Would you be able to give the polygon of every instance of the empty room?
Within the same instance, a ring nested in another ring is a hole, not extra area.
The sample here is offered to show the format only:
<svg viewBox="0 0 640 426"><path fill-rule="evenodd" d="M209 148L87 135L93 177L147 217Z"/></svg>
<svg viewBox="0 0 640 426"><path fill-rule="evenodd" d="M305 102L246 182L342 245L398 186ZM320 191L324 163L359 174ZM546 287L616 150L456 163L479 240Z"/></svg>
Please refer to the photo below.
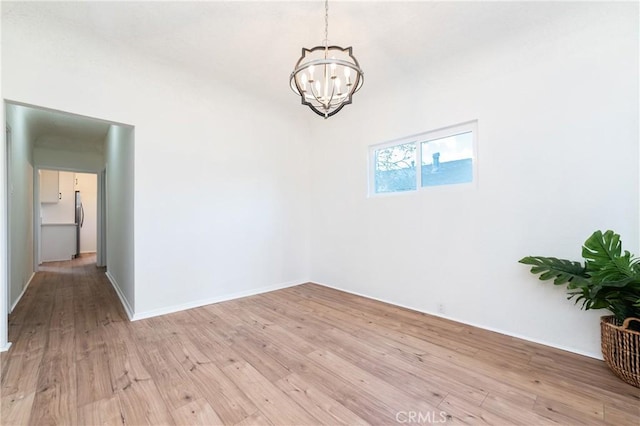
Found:
<svg viewBox="0 0 640 426"><path fill-rule="evenodd" d="M0 423L4 425L332 425L343 424L640 425L640 4L636 2L342 1L1 1L1 94L5 130L0 155Z"/></svg>

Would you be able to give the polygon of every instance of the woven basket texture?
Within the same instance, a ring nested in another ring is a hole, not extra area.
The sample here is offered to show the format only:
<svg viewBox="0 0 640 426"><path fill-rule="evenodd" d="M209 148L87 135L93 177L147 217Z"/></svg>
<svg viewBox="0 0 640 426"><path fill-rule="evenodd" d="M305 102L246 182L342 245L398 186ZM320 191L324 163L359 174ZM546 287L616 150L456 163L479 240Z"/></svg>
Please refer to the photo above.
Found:
<svg viewBox="0 0 640 426"><path fill-rule="evenodd" d="M627 318L622 324L613 316L602 316L601 321L602 353L605 361L611 370L620 378L627 383L640 388L640 332L628 328L635 322L636 326L640 325L640 318Z"/></svg>

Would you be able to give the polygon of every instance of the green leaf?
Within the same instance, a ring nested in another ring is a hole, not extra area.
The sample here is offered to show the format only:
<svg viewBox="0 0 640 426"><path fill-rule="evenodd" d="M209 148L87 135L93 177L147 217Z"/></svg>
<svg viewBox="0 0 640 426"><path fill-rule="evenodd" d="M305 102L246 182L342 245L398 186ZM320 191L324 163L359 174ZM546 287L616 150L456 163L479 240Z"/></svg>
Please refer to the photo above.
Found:
<svg viewBox="0 0 640 426"><path fill-rule="evenodd" d="M636 277L640 280L640 270L638 267L639 260L632 257L630 253L626 250L622 255L622 244L619 235L608 229L604 234L600 231L594 232L585 242L582 250L582 254L585 260L586 269L595 282L616 281L631 277Z"/></svg>
<svg viewBox="0 0 640 426"><path fill-rule="evenodd" d="M531 273L536 274L541 274L539 280L547 280L554 279L554 284L559 285L565 284L569 282L584 280L586 271L584 267L580 263L563 259L559 259L554 257L529 256L523 258L518 262L532 266Z"/></svg>
<svg viewBox="0 0 640 426"><path fill-rule="evenodd" d="M581 251L586 262L584 266L577 262L551 257L532 256L523 258L519 262L524 264L531 265L531 272L539 275L540 280L553 280L556 285L567 284L568 299L572 299L584 309L608 309L621 321L630 316L640 317L640 259L636 258L627 251L623 252L620 236L609 229L607 232L595 231L585 242Z"/></svg>

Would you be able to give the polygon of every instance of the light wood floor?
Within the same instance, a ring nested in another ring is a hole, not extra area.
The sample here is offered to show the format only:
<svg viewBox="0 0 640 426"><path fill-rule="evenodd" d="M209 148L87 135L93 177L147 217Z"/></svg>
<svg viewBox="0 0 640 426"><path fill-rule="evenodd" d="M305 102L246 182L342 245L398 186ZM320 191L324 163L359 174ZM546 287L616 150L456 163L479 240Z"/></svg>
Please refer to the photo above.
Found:
<svg viewBox="0 0 640 426"><path fill-rule="evenodd" d="M196 424L222 424L257 425L474 423L503 425L582 424L640 425L640 390L624 383L611 374L602 362L310 284L141 321L129 322L103 273L92 264L93 257L84 257L72 262L53 264L38 274L10 319L11 350L2 354L1 425Z"/></svg>

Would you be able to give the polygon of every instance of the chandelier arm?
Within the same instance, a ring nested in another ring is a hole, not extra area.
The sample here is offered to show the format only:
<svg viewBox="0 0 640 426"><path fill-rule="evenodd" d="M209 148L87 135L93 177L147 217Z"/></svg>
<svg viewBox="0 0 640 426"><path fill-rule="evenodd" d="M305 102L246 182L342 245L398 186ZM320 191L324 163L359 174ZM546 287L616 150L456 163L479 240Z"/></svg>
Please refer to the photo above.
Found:
<svg viewBox="0 0 640 426"><path fill-rule="evenodd" d="M334 85L333 83L332 88L331 96L327 102L327 109L328 109L332 106L331 103L334 97L335 93L335 83Z"/></svg>
<svg viewBox="0 0 640 426"><path fill-rule="evenodd" d="M317 95L312 85L310 88L313 98L320 104L320 106L326 110L328 109L327 105L320 100Z"/></svg>

